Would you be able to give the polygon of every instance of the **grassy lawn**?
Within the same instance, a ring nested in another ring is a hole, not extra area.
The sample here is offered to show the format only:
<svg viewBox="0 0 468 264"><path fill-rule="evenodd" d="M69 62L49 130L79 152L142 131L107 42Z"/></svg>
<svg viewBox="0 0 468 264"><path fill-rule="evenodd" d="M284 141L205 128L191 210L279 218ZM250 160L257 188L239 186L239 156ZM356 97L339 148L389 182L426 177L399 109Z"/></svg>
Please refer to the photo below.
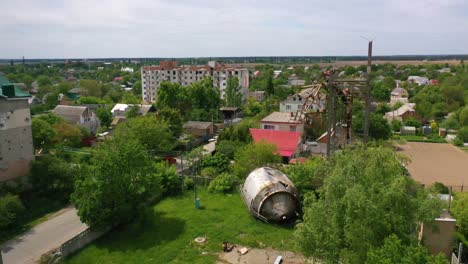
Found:
<svg viewBox="0 0 468 264"><path fill-rule="evenodd" d="M434 135L427 136L415 135L399 135L398 137L401 139L403 139L409 142L418 142L437 143L447 143L445 139L434 134Z"/></svg>
<svg viewBox="0 0 468 264"><path fill-rule="evenodd" d="M203 209L198 210L194 208L193 192L187 192L184 196L168 198L154 206L154 216L145 222L132 224L113 231L69 258L64 263L214 263L217 258L217 253L222 250L221 245L223 241L254 247L265 247L270 246L276 249L289 250L293 251L295 248L292 228L269 224L256 220L249 214L239 194L226 195L212 194L202 190L199 195ZM199 236L206 236L207 240L204 245L197 245L193 240Z"/></svg>

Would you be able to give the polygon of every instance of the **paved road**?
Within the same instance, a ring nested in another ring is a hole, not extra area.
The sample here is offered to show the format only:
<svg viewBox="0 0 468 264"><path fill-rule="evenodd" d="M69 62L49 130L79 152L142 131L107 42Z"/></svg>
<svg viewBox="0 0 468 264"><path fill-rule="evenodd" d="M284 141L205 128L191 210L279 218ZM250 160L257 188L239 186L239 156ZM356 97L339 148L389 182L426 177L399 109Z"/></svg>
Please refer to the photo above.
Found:
<svg viewBox="0 0 468 264"><path fill-rule="evenodd" d="M66 209L60 214L36 226L27 232L16 238L6 242L0 246L3 256L3 264L31 264L38 260L43 254L59 247L60 245L86 229L88 227L80 221L76 213L76 209L72 208Z"/></svg>

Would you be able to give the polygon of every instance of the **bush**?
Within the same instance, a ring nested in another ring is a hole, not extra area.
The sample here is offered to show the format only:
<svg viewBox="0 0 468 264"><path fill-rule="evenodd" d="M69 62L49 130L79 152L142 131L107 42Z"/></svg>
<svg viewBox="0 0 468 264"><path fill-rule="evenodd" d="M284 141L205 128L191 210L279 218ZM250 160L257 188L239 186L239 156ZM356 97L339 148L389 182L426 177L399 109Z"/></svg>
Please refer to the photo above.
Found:
<svg viewBox="0 0 468 264"><path fill-rule="evenodd" d="M184 180L184 185L186 190L192 190L194 187L194 181L193 179L189 177L185 177Z"/></svg>
<svg viewBox="0 0 468 264"><path fill-rule="evenodd" d="M317 175L317 168L319 164L318 160L313 159L305 162L305 163L294 165L290 165L285 169L285 173L294 184L297 189L301 195L304 195L306 192L315 190L322 186L323 179Z"/></svg>
<svg viewBox="0 0 468 264"><path fill-rule="evenodd" d="M209 192L220 193L226 193L232 191L234 187L235 183L233 176L230 175L226 173L223 173L210 182L208 189Z"/></svg>
<svg viewBox="0 0 468 264"><path fill-rule="evenodd" d="M458 138L455 138L452 142L453 145L455 146L462 147L464 144L464 142L457 137Z"/></svg>
<svg viewBox="0 0 468 264"><path fill-rule="evenodd" d="M160 179L162 187L163 187L163 195L175 195L181 192L181 181L179 177L176 173L175 167L173 166L168 165L167 162L162 162L155 165L155 171L158 171L158 175Z"/></svg>
<svg viewBox="0 0 468 264"><path fill-rule="evenodd" d="M214 178L215 177L219 174L216 168L212 167L205 167L207 168L203 168L200 173L201 175L201 176L210 178Z"/></svg>
<svg viewBox="0 0 468 264"><path fill-rule="evenodd" d="M239 141L223 140L221 141L219 141L216 145L216 152L224 155L230 160L234 159L235 152L236 152L238 148L242 147L245 144Z"/></svg>
<svg viewBox="0 0 468 264"><path fill-rule="evenodd" d="M404 121L405 126L413 126L417 128L420 128L421 126L421 122L413 118L408 118L408 119Z"/></svg>
<svg viewBox="0 0 468 264"><path fill-rule="evenodd" d="M64 195L68 196L73 191L74 177L78 170L65 161L54 156L42 156L33 162L29 179L34 190L40 193L44 193Z"/></svg>
<svg viewBox="0 0 468 264"><path fill-rule="evenodd" d="M435 192L439 194L449 194L449 188L442 183L438 182L436 182L431 186L430 190Z"/></svg>
<svg viewBox="0 0 468 264"><path fill-rule="evenodd" d="M400 130L402 126L402 125L401 121L394 119L391 122L391 126L393 131L396 132L400 132Z"/></svg>
<svg viewBox="0 0 468 264"><path fill-rule="evenodd" d="M207 155L203 157L201 164L202 167L205 168L210 167L214 168L219 172L225 172L229 170L229 165L230 161L225 155L220 153L216 153L215 155L211 156L212 155Z"/></svg>
<svg viewBox="0 0 468 264"><path fill-rule="evenodd" d="M22 213L25 209L21 201L18 196L9 194L5 194L7 195L0 197L0 231L2 231L13 226L16 222L18 218L18 215Z"/></svg>
<svg viewBox="0 0 468 264"><path fill-rule="evenodd" d="M457 135L457 139L461 140L463 142L468 142L468 126L464 126L466 127L462 127L458 132Z"/></svg>

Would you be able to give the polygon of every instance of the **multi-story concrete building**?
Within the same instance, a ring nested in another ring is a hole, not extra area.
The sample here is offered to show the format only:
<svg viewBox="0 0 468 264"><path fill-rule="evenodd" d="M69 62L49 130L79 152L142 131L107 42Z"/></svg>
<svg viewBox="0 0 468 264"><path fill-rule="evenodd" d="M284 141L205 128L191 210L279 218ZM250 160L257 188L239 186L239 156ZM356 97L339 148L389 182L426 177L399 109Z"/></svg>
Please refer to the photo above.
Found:
<svg viewBox="0 0 468 264"><path fill-rule="evenodd" d="M31 118L28 99L31 96L17 87L0 75L0 182L12 180L28 175L31 162L34 158L34 152L32 139Z"/></svg>
<svg viewBox="0 0 468 264"><path fill-rule="evenodd" d="M159 66L146 66L141 68L142 84L142 99L146 102L156 102L158 90L162 82L167 81L179 84L185 86L204 79L206 77L211 77L213 81L213 86L219 89L221 98L225 98L225 90L227 86L227 81L229 77L236 77L239 79L239 83L244 100L247 96L249 91L249 72L247 68L238 68L229 66L211 61L207 65L189 66L178 66L177 61L162 61Z"/></svg>

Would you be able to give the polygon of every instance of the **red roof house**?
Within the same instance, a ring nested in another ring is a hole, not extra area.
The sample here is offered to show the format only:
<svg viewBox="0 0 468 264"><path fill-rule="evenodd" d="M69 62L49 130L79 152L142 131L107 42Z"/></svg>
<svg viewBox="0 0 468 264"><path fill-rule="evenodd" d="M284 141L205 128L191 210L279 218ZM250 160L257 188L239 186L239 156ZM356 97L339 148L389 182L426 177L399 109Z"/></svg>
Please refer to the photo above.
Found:
<svg viewBox="0 0 468 264"><path fill-rule="evenodd" d="M255 143L262 141L262 140L268 143L274 144L277 148L277 153L284 157L291 158L297 152L301 139L302 134L298 132L286 131L272 130L258 129L250 128L250 132Z"/></svg>
<svg viewBox="0 0 468 264"><path fill-rule="evenodd" d="M117 76L119 77L115 77L114 80L115 82L119 81L123 81L123 77Z"/></svg>

